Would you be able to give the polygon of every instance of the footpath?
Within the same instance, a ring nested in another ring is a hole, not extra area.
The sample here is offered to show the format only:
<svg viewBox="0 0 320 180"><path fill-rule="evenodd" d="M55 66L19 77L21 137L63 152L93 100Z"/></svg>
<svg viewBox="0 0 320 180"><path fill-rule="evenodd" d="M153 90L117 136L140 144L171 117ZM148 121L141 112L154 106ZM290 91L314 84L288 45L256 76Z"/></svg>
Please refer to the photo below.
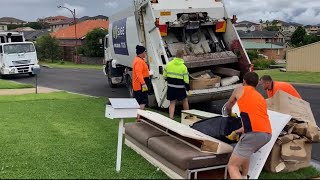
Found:
<svg viewBox="0 0 320 180"><path fill-rule="evenodd" d="M0 96L3 95L17 95L28 94L32 94L36 92L35 88L25 88L23 89L0 89ZM61 90L54 89L43 87L39 87L38 85L37 92L40 93L47 93L56 92L60 92Z"/></svg>

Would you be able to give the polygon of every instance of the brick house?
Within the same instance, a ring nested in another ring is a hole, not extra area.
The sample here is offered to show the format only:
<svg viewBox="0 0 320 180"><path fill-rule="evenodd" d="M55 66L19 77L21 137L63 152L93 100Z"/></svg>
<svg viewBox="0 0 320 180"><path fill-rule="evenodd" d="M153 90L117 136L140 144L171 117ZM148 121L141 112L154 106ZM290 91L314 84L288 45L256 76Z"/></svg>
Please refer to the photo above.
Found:
<svg viewBox="0 0 320 180"><path fill-rule="evenodd" d="M241 31L237 31L239 35L241 40L249 42L264 43L285 43L285 37L281 32L275 31L243 31L239 30Z"/></svg>
<svg viewBox="0 0 320 180"><path fill-rule="evenodd" d="M285 48L283 46L275 45L277 44L267 43L261 43L246 41L242 41L243 45L246 50L251 50L256 51L259 53L257 54L262 54L268 57L268 59L280 60L284 59L285 52Z"/></svg>
<svg viewBox="0 0 320 180"><path fill-rule="evenodd" d="M64 47L63 48L64 56L64 60L73 60L74 58L73 56L75 47L82 46L85 42L86 34L95 29L100 28L107 30L108 28L108 21L104 20L87 20L76 24L77 37L76 35L75 37L75 25L72 25L68 27L64 28L50 34L60 41L60 46Z"/></svg>

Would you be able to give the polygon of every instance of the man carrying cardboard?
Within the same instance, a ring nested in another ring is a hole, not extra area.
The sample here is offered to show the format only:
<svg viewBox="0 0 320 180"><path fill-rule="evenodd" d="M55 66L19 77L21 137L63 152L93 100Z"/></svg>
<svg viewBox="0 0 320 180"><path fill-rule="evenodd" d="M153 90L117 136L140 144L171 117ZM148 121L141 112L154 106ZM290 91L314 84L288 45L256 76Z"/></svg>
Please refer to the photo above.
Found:
<svg viewBox="0 0 320 180"><path fill-rule="evenodd" d="M263 89L267 91L268 98L270 98L275 95L278 90L281 90L287 93L300 99L302 99L300 95L297 91L290 83L277 81L273 81L270 75L265 75L260 78L260 83Z"/></svg>
<svg viewBox="0 0 320 180"><path fill-rule="evenodd" d="M189 81L189 74L186 66L185 66L183 58L184 52L183 50L177 50L176 55L176 57L166 65L163 76L167 83L168 88L167 93L167 98L170 102L169 111L169 115L171 119L174 119L174 116L176 101L182 101L184 110L189 110L189 105L186 91L190 90ZM191 95L190 94L188 91L188 95Z"/></svg>
<svg viewBox="0 0 320 180"><path fill-rule="evenodd" d="M233 92L226 105L226 110L229 116L233 115L232 114L232 108L237 101L239 107L242 124L241 128L231 133L228 137L230 139L237 139L238 134L242 134L239 141L234 149L229 161L228 165L228 169L231 179L242 179L247 177L249 168L250 156L270 141L272 135L272 131L270 121L267 112L267 105L266 101L260 93L256 89L259 79L258 75L254 72L250 72L245 74L243 80L243 86L236 88ZM242 173L240 173L240 168L242 168Z"/></svg>

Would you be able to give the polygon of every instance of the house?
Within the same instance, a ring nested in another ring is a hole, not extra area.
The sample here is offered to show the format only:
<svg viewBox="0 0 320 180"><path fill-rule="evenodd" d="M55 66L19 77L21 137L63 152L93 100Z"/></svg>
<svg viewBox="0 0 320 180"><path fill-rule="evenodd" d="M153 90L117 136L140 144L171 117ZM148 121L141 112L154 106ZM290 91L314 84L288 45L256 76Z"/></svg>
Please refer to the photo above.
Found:
<svg viewBox="0 0 320 180"><path fill-rule="evenodd" d="M23 31L26 42L27 41L33 42L37 40L36 39L40 37L48 34L50 32L47 30L35 30L33 31Z"/></svg>
<svg viewBox="0 0 320 180"><path fill-rule="evenodd" d="M235 25L236 30L249 31L261 31L262 29L262 28L261 24L254 23L249 21L240 21L242 22L237 22Z"/></svg>
<svg viewBox="0 0 320 180"><path fill-rule="evenodd" d="M50 28L52 32L55 32L60 29L67 27L69 27L69 26L74 24L74 19L72 18L69 18L65 19L65 20L54 23L52 23L50 24ZM76 21L78 22L77 18Z"/></svg>
<svg viewBox="0 0 320 180"><path fill-rule="evenodd" d="M287 51L287 56L286 54L287 60L287 71L297 71L316 72L320 72L320 60L319 62L320 53L319 48L320 50L320 41L318 42L317 42L300 47L292 49Z"/></svg>
<svg viewBox="0 0 320 180"><path fill-rule="evenodd" d="M30 27L20 27L18 28L17 28L11 31L25 32L23 31L34 31L36 30Z"/></svg>
<svg viewBox="0 0 320 180"><path fill-rule="evenodd" d="M270 26L274 26L278 27L280 31L288 31L293 33L299 26L303 26L303 25L298 23L290 22L289 23L284 21L278 20L274 20L270 22L269 21L265 22L262 26L265 28Z"/></svg>
<svg viewBox="0 0 320 180"><path fill-rule="evenodd" d="M66 20L67 18L68 20L68 17L62 16L51 16L49 17L44 18L40 19L42 18L37 19L38 22L43 22L51 24L51 23L55 23Z"/></svg>
<svg viewBox="0 0 320 180"><path fill-rule="evenodd" d="M289 31L284 31L280 32L284 35L285 41L286 42L290 42L291 41L291 37L293 34L293 32Z"/></svg>
<svg viewBox="0 0 320 180"><path fill-rule="evenodd" d="M304 27L308 35L312 34L316 34L320 29L320 25L308 25L304 26Z"/></svg>
<svg viewBox="0 0 320 180"><path fill-rule="evenodd" d="M11 24L15 24L17 25L24 24L28 23L22 20L11 17L3 17L1 18L0 19L0 24L10 25Z"/></svg>
<svg viewBox="0 0 320 180"><path fill-rule="evenodd" d="M268 59L280 60L284 59L285 52L283 46L279 46L271 43L261 43L246 41L242 41L242 43L244 47L246 50L250 50L257 51L259 55L260 54L262 54L267 57L268 57Z"/></svg>
<svg viewBox="0 0 320 180"><path fill-rule="evenodd" d="M108 20L108 17L106 16L100 15L96 15L98 16L88 17L90 16L85 16L77 20L79 21L76 22L80 22L88 20Z"/></svg>
<svg viewBox="0 0 320 180"><path fill-rule="evenodd" d="M0 24L0 31L7 31L8 30L7 25Z"/></svg>
<svg viewBox="0 0 320 180"><path fill-rule="evenodd" d="M108 21L104 20L87 20L76 24L76 26L74 25L64 28L50 34L60 41L60 46L62 46L64 51L64 58L65 60L69 60L74 59L72 55L75 47L83 45L85 42L86 34L95 29L100 28L107 30L108 28ZM76 35L75 32L75 26L76 28Z"/></svg>
<svg viewBox="0 0 320 180"><path fill-rule="evenodd" d="M239 35L241 40L245 41L261 43L272 43L270 42L277 43L285 43L285 39L284 35L280 32L276 31L248 31L250 32L242 31L237 31Z"/></svg>

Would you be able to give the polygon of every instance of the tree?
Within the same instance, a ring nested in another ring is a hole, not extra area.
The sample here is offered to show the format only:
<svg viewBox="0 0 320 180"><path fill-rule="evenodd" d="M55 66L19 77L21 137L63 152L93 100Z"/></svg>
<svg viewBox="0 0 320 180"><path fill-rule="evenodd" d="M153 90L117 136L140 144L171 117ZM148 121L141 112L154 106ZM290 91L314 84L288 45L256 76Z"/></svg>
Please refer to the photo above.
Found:
<svg viewBox="0 0 320 180"><path fill-rule="evenodd" d="M108 32L106 30L100 29L94 29L86 35L86 40L85 44L82 49L82 51L86 56L93 57L102 57L104 56L104 52L102 47L101 49L100 39L102 39L103 40L105 36Z"/></svg>
<svg viewBox="0 0 320 180"><path fill-rule="evenodd" d="M48 34L37 39L35 45L36 43L37 52L39 60L40 59L49 59L53 62L56 59L61 59L62 51L61 47L59 47L59 41L55 38Z"/></svg>
<svg viewBox="0 0 320 180"><path fill-rule="evenodd" d="M302 44L305 45L320 41L320 37L318 37L315 35L305 35L303 39Z"/></svg>
<svg viewBox="0 0 320 180"><path fill-rule="evenodd" d="M303 45L303 41L305 36L306 36L306 32L304 28L300 26L294 31L294 32L291 37L291 43L295 46L297 47Z"/></svg>
<svg viewBox="0 0 320 180"><path fill-rule="evenodd" d="M274 26L269 26L265 28L267 31L279 31L280 29L280 27Z"/></svg>

